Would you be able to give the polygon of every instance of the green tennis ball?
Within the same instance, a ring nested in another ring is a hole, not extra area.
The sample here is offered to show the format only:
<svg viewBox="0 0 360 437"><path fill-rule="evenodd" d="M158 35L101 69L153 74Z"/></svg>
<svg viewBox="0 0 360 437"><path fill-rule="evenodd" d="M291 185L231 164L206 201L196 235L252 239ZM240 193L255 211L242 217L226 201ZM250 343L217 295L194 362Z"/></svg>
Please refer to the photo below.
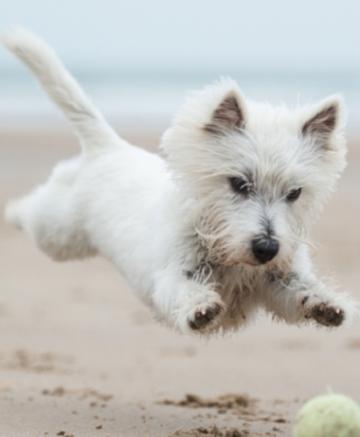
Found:
<svg viewBox="0 0 360 437"><path fill-rule="evenodd" d="M301 409L296 416L293 437L360 437L360 409L359 405L349 398L343 395L337 394L329 394L316 397L307 402Z"/></svg>

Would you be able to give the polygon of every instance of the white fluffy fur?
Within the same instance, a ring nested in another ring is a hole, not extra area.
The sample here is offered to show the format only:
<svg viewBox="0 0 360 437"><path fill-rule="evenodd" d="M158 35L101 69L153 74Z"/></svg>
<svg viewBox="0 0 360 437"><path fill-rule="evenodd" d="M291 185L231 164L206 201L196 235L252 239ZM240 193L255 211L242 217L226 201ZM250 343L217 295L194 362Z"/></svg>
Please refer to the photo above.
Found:
<svg viewBox="0 0 360 437"><path fill-rule="evenodd" d="M224 80L193 95L185 104L164 136L162 144L166 159L131 145L118 137L91 103L48 46L37 37L21 29L6 36L4 42L33 72L49 95L60 107L71 122L82 144L82 153L78 157L61 163L55 167L48 181L20 200L11 202L6 209L6 218L29 234L41 249L54 259L60 261L100 254L112 261L127 279L136 293L153 308L160 319L181 331L207 333L236 328L246 323L260 307L288 323L300 323L310 320L327 326L338 325L353 312L353 304L344 295L335 293L316 278L312 270L306 243L308 227L328 197L345 165L345 147L341 98L334 96L314 106L292 109L250 102L244 98L233 80ZM245 126L233 129L225 126L221 134L208 132L204 127L213 120L215 111L228 96L234 97L241 110ZM272 231L280 246L279 254L267 264L258 265L250 249L252 239L264 232L264 222L271 224ZM318 120L307 135L301 131L306 122L329 106L336 112L336 124L323 133L321 129L326 120ZM248 176L250 172L255 195L246 199L231 190L228 177ZM295 203L286 202L286 194L291 190L302 186L302 195Z"/></svg>

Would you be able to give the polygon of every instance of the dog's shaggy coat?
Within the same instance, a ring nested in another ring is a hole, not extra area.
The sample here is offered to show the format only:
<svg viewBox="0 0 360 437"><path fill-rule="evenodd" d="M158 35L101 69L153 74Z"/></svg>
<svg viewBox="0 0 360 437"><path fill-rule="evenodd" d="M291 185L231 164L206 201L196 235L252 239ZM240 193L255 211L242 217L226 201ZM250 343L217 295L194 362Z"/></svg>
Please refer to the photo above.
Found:
<svg viewBox="0 0 360 437"><path fill-rule="evenodd" d="M309 321L328 326L339 326L353 311L353 303L342 294L337 294L317 279L313 271L307 248L308 229L332 191L345 165L346 148L341 97L333 96L313 106L292 109L255 103L245 99L233 80L224 80L193 95L185 104L164 136L161 144L166 159L131 145L119 138L88 99L48 46L41 39L21 29L6 35L5 43L33 72L49 95L63 111L72 124L83 148L80 156L57 165L47 182L22 199L11 202L6 209L6 218L29 234L40 248L55 260L61 261L100 254L112 261L127 279L136 293L155 310L158 317L182 332L211 333L235 328L246 323L260 307L277 318L293 324Z"/></svg>

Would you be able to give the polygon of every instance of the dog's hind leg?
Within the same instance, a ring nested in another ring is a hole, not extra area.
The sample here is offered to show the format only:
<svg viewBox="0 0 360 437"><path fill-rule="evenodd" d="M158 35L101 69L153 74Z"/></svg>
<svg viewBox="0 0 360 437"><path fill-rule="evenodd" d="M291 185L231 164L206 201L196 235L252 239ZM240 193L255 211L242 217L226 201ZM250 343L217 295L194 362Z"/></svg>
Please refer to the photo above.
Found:
<svg viewBox="0 0 360 437"><path fill-rule="evenodd" d="M58 165L49 180L44 184L38 187L23 198L9 202L5 210L5 219L28 234L44 252L54 259L60 261L91 256L97 254L89 241L84 228L83 209L75 197L76 193L72 181L74 172L78 166L75 159Z"/></svg>

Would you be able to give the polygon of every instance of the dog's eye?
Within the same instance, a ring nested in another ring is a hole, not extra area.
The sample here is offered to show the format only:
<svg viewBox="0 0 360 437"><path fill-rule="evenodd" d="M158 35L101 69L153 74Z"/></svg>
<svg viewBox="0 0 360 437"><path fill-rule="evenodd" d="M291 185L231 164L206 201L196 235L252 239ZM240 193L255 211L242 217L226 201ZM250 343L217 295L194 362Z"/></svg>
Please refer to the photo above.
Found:
<svg viewBox="0 0 360 437"><path fill-rule="evenodd" d="M288 202L293 202L298 199L302 191L302 188L297 188L292 190L287 194L286 199Z"/></svg>
<svg viewBox="0 0 360 437"><path fill-rule="evenodd" d="M251 190L251 184L247 181L239 177L230 177L229 180L231 186L234 192L241 194L245 196L249 195L249 194Z"/></svg>

